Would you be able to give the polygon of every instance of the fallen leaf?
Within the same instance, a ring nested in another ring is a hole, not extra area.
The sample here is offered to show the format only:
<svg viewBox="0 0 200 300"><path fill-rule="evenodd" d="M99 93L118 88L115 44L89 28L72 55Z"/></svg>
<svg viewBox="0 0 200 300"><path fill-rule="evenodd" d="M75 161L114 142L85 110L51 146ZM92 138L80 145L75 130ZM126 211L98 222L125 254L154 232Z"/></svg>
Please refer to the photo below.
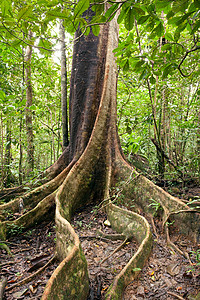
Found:
<svg viewBox="0 0 200 300"><path fill-rule="evenodd" d="M111 227L111 224L109 220L105 220L107 221L104 221L104 225L110 227Z"/></svg>
<svg viewBox="0 0 200 300"><path fill-rule="evenodd" d="M7 282L8 283L12 283L16 282L17 279L13 279Z"/></svg>
<svg viewBox="0 0 200 300"><path fill-rule="evenodd" d="M179 274L180 270L180 266L176 263L177 264L171 263L173 264L169 264L166 268L167 273L171 275L171 276L175 276L175 275Z"/></svg>
<svg viewBox="0 0 200 300"><path fill-rule="evenodd" d="M153 270L150 274L150 276L153 276L154 275L154 271Z"/></svg>

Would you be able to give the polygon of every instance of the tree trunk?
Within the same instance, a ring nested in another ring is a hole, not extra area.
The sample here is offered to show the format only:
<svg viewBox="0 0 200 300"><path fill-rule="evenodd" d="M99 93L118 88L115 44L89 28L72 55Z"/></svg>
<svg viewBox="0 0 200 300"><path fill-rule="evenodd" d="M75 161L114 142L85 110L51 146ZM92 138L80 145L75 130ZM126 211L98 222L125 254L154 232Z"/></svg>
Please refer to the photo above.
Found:
<svg viewBox="0 0 200 300"><path fill-rule="evenodd" d="M198 119L197 124L198 126L197 129L198 127L197 132L197 157L198 171L200 175L200 110L199 108L198 115Z"/></svg>
<svg viewBox="0 0 200 300"><path fill-rule="evenodd" d="M12 174L11 173L10 167L11 161L11 127L10 120L7 120L6 127L6 145L5 149L4 166L4 172L3 170L4 176L2 176L4 181L4 186L7 187L5 188L10 187Z"/></svg>
<svg viewBox="0 0 200 300"><path fill-rule="evenodd" d="M67 75L66 60L65 33L65 29L63 25L63 20L60 20L60 37L61 57L61 97L62 117L62 127L63 145L63 149L64 149L68 146L69 142L68 135L68 120L67 101Z"/></svg>
<svg viewBox="0 0 200 300"><path fill-rule="evenodd" d="M29 109L32 104L33 94L31 80L31 65L32 47L27 45L25 59L26 64L25 71L26 92L26 111L25 109L26 117L26 122L27 142L27 175L29 175L31 171L32 172L33 172L34 166L34 151L33 134L32 113L31 109ZM29 37L31 40L32 34L29 30Z"/></svg>
<svg viewBox="0 0 200 300"><path fill-rule="evenodd" d="M130 206L134 203L135 211L142 210L144 214L154 214L150 205L150 198L158 201L163 209L163 227L169 217L176 216L175 223L182 233L191 235L195 240L198 236L199 218L197 214L189 212L189 207L182 201L170 195L134 170L126 161L121 149L117 132L116 92L117 80L117 68L113 52L118 40L118 27L116 17L110 22L101 27L99 36L94 36L91 31L88 36L81 35L80 29L76 32L73 57L69 107L70 141L68 146L58 160L47 172L51 180L43 185L22 197L24 205L29 211L13 222L15 225L27 228L42 220L57 203L55 216L57 233L56 244L56 253L61 262L59 266L52 275L45 289L42 299L87 299L89 284L87 266L78 236L70 224L70 219L77 209L91 203L102 203L113 228L127 237L135 236L139 244L138 249L125 267L116 277L106 295L106 299L121 299L124 287L138 275L137 269L142 268L151 251L151 238L150 227L146 219L136 213L118 207L112 204L110 192L115 185L123 182L123 194L125 198L125 205ZM21 198L0 206L0 216L2 221L0 228L0 235L1 239L5 238L11 224L5 221L7 209L14 211L18 209ZM89 18L95 13L90 10L86 12Z"/></svg>

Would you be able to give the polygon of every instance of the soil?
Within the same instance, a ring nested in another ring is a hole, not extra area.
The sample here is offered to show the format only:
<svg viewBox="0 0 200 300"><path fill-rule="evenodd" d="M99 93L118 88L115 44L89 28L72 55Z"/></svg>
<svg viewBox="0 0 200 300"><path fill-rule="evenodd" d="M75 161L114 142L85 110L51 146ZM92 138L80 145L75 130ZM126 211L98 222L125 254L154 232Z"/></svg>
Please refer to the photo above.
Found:
<svg viewBox="0 0 200 300"><path fill-rule="evenodd" d="M46 264L53 256L55 249L55 227L53 222L48 223L44 223L37 226L33 229L20 234L8 239L8 245L13 256L9 256L5 250L0 249L0 274L8 279L4 297L3 299L11 300L16 299L40 299L45 286L53 271L58 266L58 262L54 262L45 269L45 271L35 277L28 283L7 291L7 288L11 288L16 283L31 275Z"/></svg>
<svg viewBox="0 0 200 300"><path fill-rule="evenodd" d="M139 278L135 280L125 289L124 296L124 300L159 299L163 300L182 299L194 300L196 295L200 292L200 264L200 245L195 245L187 239L179 235L175 232L171 232L172 241L183 251L189 253L192 265L185 258L171 250L167 247L165 236L161 231L160 220L156 219L155 224L159 238L154 237L153 247L151 256L143 269L140 273ZM7 290L14 284L36 272L39 268L49 261L53 255L55 248L55 227L53 222L41 224L26 232L17 235L7 240L13 256L8 256L5 250L0 249L0 275L7 278L8 282L6 288L4 299L40 299L46 284L53 271L57 266L59 262L55 261L51 264L39 275L33 278L30 282L15 288ZM114 240L107 237L99 238L97 230L101 230L104 234L109 235L117 234L110 227L105 224L106 216L104 212L100 211L95 207L87 206L84 210L77 212L72 221L72 224L80 238L83 250L87 259L90 279L90 293L88 300L95 299L103 299L106 292L113 279L122 269L137 249L137 244L135 240L127 241L123 247L109 258L103 263L100 262L107 257L118 247L122 244L123 240ZM187 190L188 194L193 195L192 201L197 196L196 191Z"/></svg>

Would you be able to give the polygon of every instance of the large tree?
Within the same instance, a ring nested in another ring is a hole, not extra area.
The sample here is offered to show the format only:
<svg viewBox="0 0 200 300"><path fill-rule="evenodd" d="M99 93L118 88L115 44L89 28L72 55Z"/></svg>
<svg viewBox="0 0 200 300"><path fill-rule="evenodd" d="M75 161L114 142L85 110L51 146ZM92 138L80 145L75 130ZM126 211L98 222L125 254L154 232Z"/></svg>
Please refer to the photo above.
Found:
<svg viewBox="0 0 200 300"><path fill-rule="evenodd" d="M13 224L27 228L42 220L56 207L55 217L57 228L56 253L61 262L59 266L53 274L48 283L42 299L86 299L88 292L88 278L86 261L81 249L81 245L77 236L70 224L70 219L77 209L91 203L102 203L113 228L129 237L135 235L140 245L133 257L122 271L117 276L106 297L108 299L121 299L123 289L137 274L137 267L141 268L150 253L151 247L151 236L149 224L145 218L136 213L115 206L111 200L111 189L123 182L123 193L125 197L125 202L128 208L134 201L135 211L144 212L150 218L154 215L149 201L153 198L162 208L162 218L166 233L168 244L175 247L170 241L167 226L167 221L169 217L184 235L188 235L196 241L199 236L199 216L197 212L193 211L182 201L170 195L143 176L137 173L133 167L128 164L122 152L117 131L116 120L117 116L116 107L117 67L113 52L117 45L118 37L118 26L115 18L101 27L99 35L95 36L91 31L86 36L78 29L75 37L72 68L69 110L70 136L70 143L59 159L45 173L43 184L27 194L8 203L0 206L1 225L0 230L0 236L3 240L9 232L9 228ZM18 211L22 204L28 211L15 221L5 221L8 211ZM95 14L91 9L84 13L88 20Z"/></svg>

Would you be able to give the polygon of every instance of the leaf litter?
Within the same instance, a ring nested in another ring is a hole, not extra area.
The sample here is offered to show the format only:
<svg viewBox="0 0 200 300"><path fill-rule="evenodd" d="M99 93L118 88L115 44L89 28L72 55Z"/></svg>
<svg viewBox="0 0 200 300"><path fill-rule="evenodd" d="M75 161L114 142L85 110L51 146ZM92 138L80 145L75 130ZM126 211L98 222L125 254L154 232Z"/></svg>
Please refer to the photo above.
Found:
<svg viewBox="0 0 200 300"><path fill-rule="evenodd" d="M154 239L152 254L148 261L136 280L133 281L125 290L123 299L127 300L156 299L164 300L183 299L194 300L196 295L200 292L200 274L195 254L199 250L197 246L177 234L172 233L173 242L187 251L190 255L193 266L189 264L188 260L171 250L167 247L165 238L161 233L158 239ZM87 300L104 299L107 289L111 285L114 278L124 267L136 251L138 246L135 240L130 240L118 251L110 257L108 256L122 243L122 239L115 240L107 237L117 234L106 223L107 218L105 213L91 206L86 206L83 211L78 211L75 215L72 221L72 225L79 236L88 264L89 275L90 279L90 293ZM39 275L33 278L30 282L15 288L8 290L15 283L29 276L42 266L53 256L55 249L55 229L54 222L41 224L26 232L17 236L12 237L8 241L13 256L8 256L5 250L0 249L0 274L8 279L4 300L23 299L40 299L48 280L59 263L56 261L50 265ZM104 233L103 237L98 235L98 232ZM106 258L105 263L100 263ZM155 226L159 227L158 221Z"/></svg>

